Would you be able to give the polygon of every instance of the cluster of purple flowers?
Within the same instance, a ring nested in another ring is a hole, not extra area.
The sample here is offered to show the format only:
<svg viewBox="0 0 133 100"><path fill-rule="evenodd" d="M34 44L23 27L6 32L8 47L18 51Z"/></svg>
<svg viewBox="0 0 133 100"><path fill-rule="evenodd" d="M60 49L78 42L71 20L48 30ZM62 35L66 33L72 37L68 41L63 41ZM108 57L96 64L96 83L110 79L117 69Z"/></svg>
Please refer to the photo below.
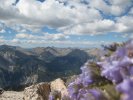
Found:
<svg viewBox="0 0 133 100"><path fill-rule="evenodd" d="M126 42L124 46L120 47L109 57L104 59L103 61L97 63L101 66L101 75L112 81L116 86L116 90L117 90L122 93L121 100L133 100L133 40L129 40L131 41Z"/></svg>
<svg viewBox="0 0 133 100"><path fill-rule="evenodd" d="M87 87L92 84L93 84L92 73L91 75L91 70L89 69L88 62L82 67L81 68L82 72L77 79L73 82L69 84L68 88L69 96L70 100L105 100L103 94L101 93L103 92L98 89L91 89Z"/></svg>
<svg viewBox="0 0 133 100"><path fill-rule="evenodd" d="M112 86L115 86L117 92L118 91L121 95L120 100L133 100L133 40L130 40L120 47L117 48L116 51L111 54L111 56L107 57L103 56L100 62L97 62L99 68L100 65L101 71L101 76L106 78L108 80L113 81L111 82L115 85ZM78 78L76 78L73 82L69 84L68 89L68 94L67 99L62 99L65 100L107 100L106 96L105 95L104 91L98 88L93 88L95 87L90 88L89 86L90 86L94 83L95 83L93 78L92 72L89 65L89 62L87 62L81 69L82 73L80 74ZM50 100L55 100L51 98Z"/></svg>

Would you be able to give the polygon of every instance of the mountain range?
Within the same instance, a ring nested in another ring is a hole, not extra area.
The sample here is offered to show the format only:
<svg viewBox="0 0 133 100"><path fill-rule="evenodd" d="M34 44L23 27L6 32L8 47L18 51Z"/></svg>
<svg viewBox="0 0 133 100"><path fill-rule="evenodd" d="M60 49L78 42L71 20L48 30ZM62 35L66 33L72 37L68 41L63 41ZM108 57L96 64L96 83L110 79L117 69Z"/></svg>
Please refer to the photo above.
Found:
<svg viewBox="0 0 133 100"><path fill-rule="evenodd" d="M18 47L17 46L1 45L0 48L0 87L7 89L16 89L21 88L24 86L30 85L35 83L47 81L47 82L55 79L59 77L62 78L63 78L78 74L80 73L80 67L89 59L95 59L95 55L91 52L95 50L89 49L82 49L70 48L66 48L46 47L42 47L30 48L30 49Z"/></svg>

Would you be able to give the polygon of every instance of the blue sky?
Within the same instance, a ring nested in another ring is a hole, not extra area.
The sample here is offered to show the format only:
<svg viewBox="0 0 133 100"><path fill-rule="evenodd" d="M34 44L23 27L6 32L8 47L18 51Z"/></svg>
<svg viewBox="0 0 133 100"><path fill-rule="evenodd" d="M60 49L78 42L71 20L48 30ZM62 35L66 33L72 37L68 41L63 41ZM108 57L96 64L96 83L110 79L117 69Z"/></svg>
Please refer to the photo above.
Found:
<svg viewBox="0 0 133 100"><path fill-rule="evenodd" d="M133 0L0 0L0 45L4 44L21 46L30 48L31 47L46 46L69 47L98 47L102 44L109 44L115 42L121 42L133 38Z"/></svg>

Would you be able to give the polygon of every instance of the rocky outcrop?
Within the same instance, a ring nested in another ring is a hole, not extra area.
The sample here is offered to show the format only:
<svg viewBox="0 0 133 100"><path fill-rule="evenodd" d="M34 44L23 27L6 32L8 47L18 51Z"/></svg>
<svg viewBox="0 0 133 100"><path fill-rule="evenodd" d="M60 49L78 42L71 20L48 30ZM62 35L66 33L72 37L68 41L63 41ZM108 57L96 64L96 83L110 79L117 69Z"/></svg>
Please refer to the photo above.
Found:
<svg viewBox="0 0 133 100"><path fill-rule="evenodd" d="M57 94L60 99L67 95L67 89L65 85L64 81L59 78L60 79L57 79L51 82L50 86L51 90L51 92L55 93L56 92L57 93L56 96Z"/></svg>
<svg viewBox="0 0 133 100"><path fill-rule="evenodd" d="M50 91L50 87L49 83L43 82L45 83L40 83L36 85L32 85L32 86L25 88L24 93L24 100L48 100L49 95Z"/></svg>
<svg viewBox="0 0 133 100"><path fill-rule="evenodd" d="M49 96L50 94L54 95L56 99L53 100L61 100L63 96L64 97L66 94L67 96L67 89L65 85L64 81L59 78L60 79L57 79L49 83L47 83L45 82L30 86L30 87L25 88L24 93L24 100L49 100Z"/></svg>

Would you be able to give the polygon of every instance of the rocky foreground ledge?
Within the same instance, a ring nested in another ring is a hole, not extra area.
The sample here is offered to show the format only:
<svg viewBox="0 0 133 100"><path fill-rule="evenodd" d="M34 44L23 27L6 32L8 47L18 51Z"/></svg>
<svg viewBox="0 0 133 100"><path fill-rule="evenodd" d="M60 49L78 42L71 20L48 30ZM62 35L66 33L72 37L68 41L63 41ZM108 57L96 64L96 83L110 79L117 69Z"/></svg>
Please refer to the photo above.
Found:
<svg viewBox="0 0 133 100"><path fill-rule="evenodd" d="M0 96L0 100L48 100L49 96L50 93L51 95L51 93L55 95L56 100L61 100L61 98L65 96L66 94L67 96L67 89L63 80L59 78L60 79L57 79L49 83L45 82L40 83L35 85L33 85L24 89L24 91L20 92L10 91L6 91L2 94Z"/></svg>
<svg viewBox="0 0 133 100"><path fill-rule="evenodd" d="M0 96L0 100L23 100L24 94L23 96L23 92L19 92L11 91L6 91L1 95Z"/></svg>

